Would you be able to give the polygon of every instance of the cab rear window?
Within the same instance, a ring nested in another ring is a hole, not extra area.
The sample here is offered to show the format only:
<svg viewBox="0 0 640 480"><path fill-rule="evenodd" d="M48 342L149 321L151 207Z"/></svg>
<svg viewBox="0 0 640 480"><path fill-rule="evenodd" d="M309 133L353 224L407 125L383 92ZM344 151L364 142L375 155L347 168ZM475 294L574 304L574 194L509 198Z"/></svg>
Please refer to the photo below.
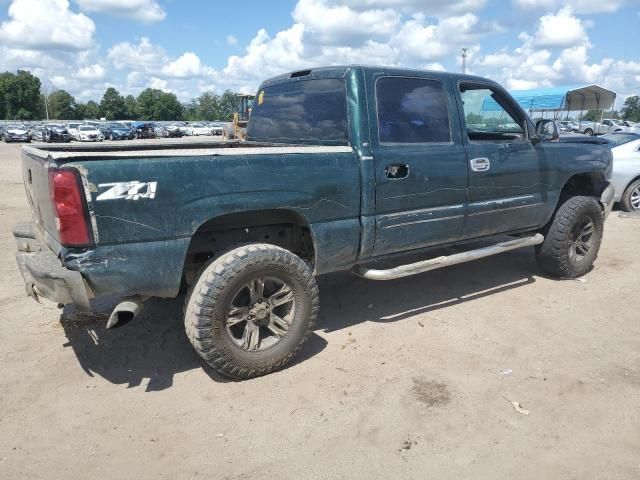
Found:
<svg viewBox="0 0 640 480"><path fill-rule="evenodd" d="M253 104L247 129L248 140L282 143L297 143L333 145L343 145L348 143L345 82L341 79L311 79L270 86L260 90Z"/></svg>

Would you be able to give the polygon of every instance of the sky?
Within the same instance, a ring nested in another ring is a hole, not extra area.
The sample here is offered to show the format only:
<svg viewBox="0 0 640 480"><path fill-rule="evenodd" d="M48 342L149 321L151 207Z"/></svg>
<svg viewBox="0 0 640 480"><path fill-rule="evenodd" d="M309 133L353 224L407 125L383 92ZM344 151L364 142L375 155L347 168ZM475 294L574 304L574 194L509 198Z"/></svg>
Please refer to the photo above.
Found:
<svg viewBox="0 0 640 480"><path fill-rule="evenodd" d="M0 0L0 71L26 69L40 77L46 90L65 89L82 101L99 100L107 87L113 86L123 94L137 94L148 86L175 93L184 102L206 91L220 93L226 89L254 94L261 80L284 72L323 65L357 63L456 71L461 69L460 48L468 48L468 72L497 80L511 90L551 86L597 84L618 92L618 106L625 97L640 94L640 0L199 0Z"/></svg>

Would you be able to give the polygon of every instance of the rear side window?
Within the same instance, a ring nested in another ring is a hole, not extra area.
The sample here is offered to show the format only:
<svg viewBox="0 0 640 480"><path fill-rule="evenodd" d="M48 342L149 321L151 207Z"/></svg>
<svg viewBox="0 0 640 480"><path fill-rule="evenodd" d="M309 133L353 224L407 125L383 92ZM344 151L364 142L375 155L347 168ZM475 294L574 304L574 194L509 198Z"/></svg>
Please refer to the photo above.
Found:
<svg viewBox="0 0 640 480"><path fill-rule="evenodd" d="M436 80L400 77L384 77L377 80L376 87L378 117L379 139L380 143L418 143L451 142L450 126L445 94L441 82Z"/></svg>
<svg viewBox="0 0 640 480"><path fill-rule="evenodd" d="M292 143L309 143L335 145L347 145L347 120L345 82L341 79L313 79L270 86L260 90L253 104L247 129L247 139L257 141Z"/></svg>

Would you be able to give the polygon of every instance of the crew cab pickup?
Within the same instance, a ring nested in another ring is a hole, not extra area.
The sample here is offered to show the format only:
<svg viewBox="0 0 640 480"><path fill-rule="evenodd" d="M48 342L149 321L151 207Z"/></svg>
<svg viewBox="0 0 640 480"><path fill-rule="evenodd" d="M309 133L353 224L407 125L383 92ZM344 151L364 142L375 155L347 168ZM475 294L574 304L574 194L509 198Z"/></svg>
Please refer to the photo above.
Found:
<svg viewBox="0 0 640 480"><path fill-rule="evenodd" d="M288 364L311 332L319 309L318 275L347 270L371 280L389 280L528 246L535 246L541 270L559 277L578 277L591 269L602 239L604 221L613 203L610 149L600 145L558 142L557 131L537 128L502 86L483 78L448 73L380 67L338 66L298 71L267 80L259 87L248 124L246 142L112 144L96 146L38 145L23 147L22 174L34 220L16 227L17 257L28 294L89 311L92 299L109 294L123 297L107 324L114 327L134 317L148 297L176 297L184 284L186 333L200 357L225 375L243 379L265 374Z"/></svg>

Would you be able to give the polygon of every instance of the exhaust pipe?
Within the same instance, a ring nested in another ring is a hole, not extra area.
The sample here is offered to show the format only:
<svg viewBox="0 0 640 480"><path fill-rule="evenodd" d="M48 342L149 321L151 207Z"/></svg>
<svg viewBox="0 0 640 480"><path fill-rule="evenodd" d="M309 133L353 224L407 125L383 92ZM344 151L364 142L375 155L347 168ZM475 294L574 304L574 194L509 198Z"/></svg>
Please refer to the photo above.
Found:
<svg viewBox="0 0 640 480"><path fill-rule="evenodd" d="M107 323L106 328L108 329L122 326L134 319L143 309L143 302L149 298L148 296L137 295L125 298L115 307Z"/></svg>

